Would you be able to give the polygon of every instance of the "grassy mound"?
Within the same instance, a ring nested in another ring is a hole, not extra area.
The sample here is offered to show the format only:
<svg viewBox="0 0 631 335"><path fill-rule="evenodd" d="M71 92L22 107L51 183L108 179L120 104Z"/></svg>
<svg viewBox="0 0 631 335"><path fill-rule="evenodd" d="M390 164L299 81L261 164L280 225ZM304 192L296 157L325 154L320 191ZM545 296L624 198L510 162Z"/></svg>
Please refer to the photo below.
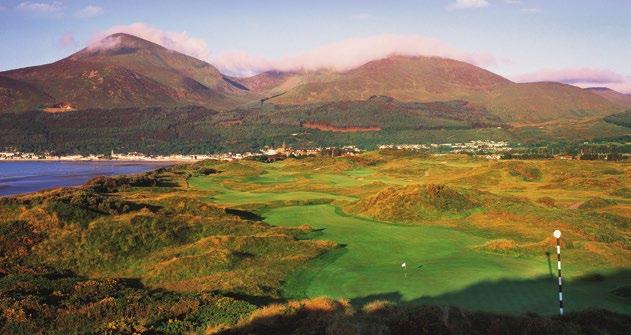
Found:
<svg viewBox="0 0 631 335"><path fill-rule="evenodd" d="M508 171L511 176L518 177L527 182L537 181L541 179L543 175L540 169L530 163L518 162L511 162L508 166Z"/></svg>
<svg viewBox="0 0 631 335"><path fill-rule="evenodd" d="M380 220L402 222L415 222L433 220L442 217L463 217L472 209L480 205L471 196L462 191L457 190L445 185L428 184L426 185L416 185L400 187L390 187L371 196L367 197L352 205L348 208L353 212L372 217Z"/></svg>
<svg viewBox="0 0 631 335"><path fill-rule="evenodd" d="M419 306L396 306L386 302L376 301L366 305L360 309L355 309L345 300L340 301L323 298L308 300L292 301L282 305L273 305L258 310L233 328L217 332L221 334L406 334L597 334L624 334L631 326L631 317L601 310L592 310L568 314L562 317L546 317L533 314L513 316L479 312L472 312L453 307L442 307L425 305Z"/></svg>

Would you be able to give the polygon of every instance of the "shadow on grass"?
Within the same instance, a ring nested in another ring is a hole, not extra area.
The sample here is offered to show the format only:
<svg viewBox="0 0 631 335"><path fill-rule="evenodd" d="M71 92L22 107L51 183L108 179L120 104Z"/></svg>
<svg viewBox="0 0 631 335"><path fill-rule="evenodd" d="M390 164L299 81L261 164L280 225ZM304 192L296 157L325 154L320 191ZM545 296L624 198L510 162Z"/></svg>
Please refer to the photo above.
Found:
<svg viewBox="0 0 631 335"><path fill-rule="evenodd" d="M567 312L565 316L558 316L558 296L555 281L547 276L530 280L507 280L482 282L457 291L405 301L400 291L387 292L351 299L349 303L326 298L319 298L288 302L287 305L266 307L252 315L238 326L221 334L628 334L631 327L631 298L625 294L631 287L631 271L623 270L606 275L596 273L569 281L564 289Z"/></svg>
<svg viewBox="0 0 631 335"><path fill-rule="evenodd" d="M350 299L354 305L361 306L376 300L384 300L394 303L416 305L455 305L468 309L499 313L521 313L532 312L551 315L558 313L558 285L556 278L552 279L548 275L533 279L515 279L480 282L460 290L433 296L426 296L410 300L404 300L400 291L388 292ZM592 273L570 280L566 280L563 287L564 293L563 297L566 311L578 311L593 308L606 309L631 315L631 298L616 292L625 292L625 288L631 287L631 270L621 270L611 274Z"/></svg>

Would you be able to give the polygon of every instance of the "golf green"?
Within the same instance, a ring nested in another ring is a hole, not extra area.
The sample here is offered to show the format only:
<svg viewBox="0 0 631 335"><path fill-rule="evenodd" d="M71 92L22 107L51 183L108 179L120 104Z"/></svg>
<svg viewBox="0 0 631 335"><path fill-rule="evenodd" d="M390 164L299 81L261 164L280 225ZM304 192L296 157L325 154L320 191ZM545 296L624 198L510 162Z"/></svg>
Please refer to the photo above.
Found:
<svg viewBox="0 0 631 335"><path fill-rule="evenodd" d="M321 230L311 238L336 241L344 247L323 256L295 272L287 281L284 293L289 298L327 296L338 298L347 298L361 302L383 299L405 302L451 304L473 309L503 312L516 312L531 311L550 314L558 312L556 278L550 277L547 259L543 256L526 258L494 255L473 251L472 247L484 243L485 239L451 229L438 227L392 225L346 215L331 205L312 205L277 208L262 213L268 223L280 226L308 224ZM611 278L595 283L583 282L568 286L566 302L570 311L591 307L605 307L629 313L630 307L628 303L611 295L609 291L628 278Z"/></svg>

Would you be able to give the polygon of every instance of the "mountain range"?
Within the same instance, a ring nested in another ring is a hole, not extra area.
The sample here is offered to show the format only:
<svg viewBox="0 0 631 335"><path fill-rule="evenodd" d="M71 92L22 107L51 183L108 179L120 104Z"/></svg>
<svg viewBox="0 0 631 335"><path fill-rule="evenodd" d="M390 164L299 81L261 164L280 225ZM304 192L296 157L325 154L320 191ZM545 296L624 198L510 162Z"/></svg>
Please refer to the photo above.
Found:
<svg viewBox="0 0 631 335"><path fill-rule="evenodd" d="M307 126L323 132L350 127L360 132L384 128L385 124L402 124L383 120L410 114L404 108L391 108L411 103L425 103L421 107L430 109L420 114L415 110L416 129L428 129L423 123L436 115L431 109L457 111L450 116L441 111L439 120L463 120L462 111L484 118L479 120L467 119L469 125L502 123L506 127L555 123L571 120L600 122L608 116L622 113L631 106L631 97L606 88L582 88L554 82L516 83L494 73L465 62L437 57L392 56L372 61L347 71L320 70L310 71L269 71L245 78L227 76L210 64L132 35L119 33L107 37L95 46L89 46L70 56L50 64L0 72L0 115L28 114L42 119L41 113L89 113L84 111L124 109L127 116L131 111L152 108L181 110L195 105L213 113L220 112L238 114L233 121L218 126L240 126L246 119L251 124L262 121L261 115L267 115L266 123L287 122L289 126ZM354 120L348 105L364 109ZM321 111L327 111L326 118L337 126L324 125ZM311 119L296 119L297 110ZM389 104L373 97L382 97L396 102ZM269 110L286 113L270 115ZM430 129L438 125L433 118ZM340 124L340 120L349 120L349 124ZM439 103L452 105L437 108ZM375 120L382 120L384 124L374 124ZM337 114L331 114L332 107Z"/></svg>

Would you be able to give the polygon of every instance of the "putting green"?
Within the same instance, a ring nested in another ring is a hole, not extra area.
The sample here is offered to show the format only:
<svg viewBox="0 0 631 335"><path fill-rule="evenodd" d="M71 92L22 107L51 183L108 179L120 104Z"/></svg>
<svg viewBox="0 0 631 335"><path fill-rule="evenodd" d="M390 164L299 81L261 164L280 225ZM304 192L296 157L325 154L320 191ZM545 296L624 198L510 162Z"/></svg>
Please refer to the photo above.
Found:
<svg viewBox="0 0 631 335"><path fill-rule="evenodd" d="M345 246L323 256L294 273L285 284L285 295L290 298L325 296L354 299L361 302L383 299L458 305L472 309L502 312L515 312L532 311L552 314L558 311L556 303L557 292L556 279L549 277L547 258L523 258L493 255L473 251L471 247L484 243L486 239L446 228L436 227L392 225L345 215L332 205L312 205L277 208L262 213L268 223L280 226L307 224L323 229L312 238L335 241ZM623 300L610 296L609 291L628 278L616 278L597 283L579 283L569 286L567 304L570 310L592 307L605 307L625 312L631 312L631 306ZM400 266L404 261L407 265L407 271Z"/></svg>

